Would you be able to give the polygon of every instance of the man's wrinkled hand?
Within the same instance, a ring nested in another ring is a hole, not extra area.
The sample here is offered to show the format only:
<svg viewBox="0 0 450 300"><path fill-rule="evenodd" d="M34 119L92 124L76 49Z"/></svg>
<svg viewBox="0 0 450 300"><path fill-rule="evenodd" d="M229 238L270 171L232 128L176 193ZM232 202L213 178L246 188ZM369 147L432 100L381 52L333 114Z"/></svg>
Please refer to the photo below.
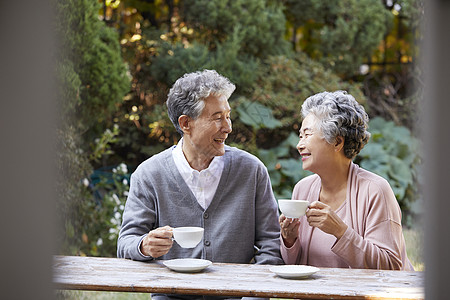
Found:
<svg viewBox="0 0 450 300"><path fill-rule="evenodd" d="M173 237L172 230L174 229L169 226L163 226L165 227L160 227L149 232L142 241L140 248L143 255L154 257L152 258L157 258L168 253L171 248L173 244L172 235Z"/></svg>

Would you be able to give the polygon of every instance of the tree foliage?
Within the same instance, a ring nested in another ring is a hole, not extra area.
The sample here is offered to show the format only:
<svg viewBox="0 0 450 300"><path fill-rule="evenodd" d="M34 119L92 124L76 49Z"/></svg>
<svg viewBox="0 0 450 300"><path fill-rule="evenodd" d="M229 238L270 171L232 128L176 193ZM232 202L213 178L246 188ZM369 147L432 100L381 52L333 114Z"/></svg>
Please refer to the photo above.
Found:
<svg viewBox="0 0 450 300"><path fill-rule="evenodd" d="M291 24L292 41L295 48L298 44L301 50L306 52L309 56L319 61L335 72L345 77L350 77L358 73L361 65L372 53L378 46L391 27L393 16L383 5L381 1L365 0L346 0L342 1L310 0L305 1L285 0L286 13Z"/></svg>
<svg viewBox="0 0 450 300"><path fill-rule="evenodd" d="M209 45L210 49L214 49L218 43L222 43L228 40L230 36L234 36L240 40L240 49L239 54L246 54L252 57L265 57L272 55L285 54L287 51L287 42L283 36L285 28L285 17L282 10L282 7L278 1L256 0L184 0L180 16L183 19L187 26L193 29L195 33L193 37L197 40L201 40L205 44Z"/></svg>
<svg viewBox="0 0 450 300"><path fill-rule="evenodd" d="M423 21L424 5L423 0L384 0L383 2L387 10L391 12L394 17L392 29L384 38L378 47L366 61L370 68L368 73L360 79L364 85L364 92L371 100L369 104L373 115L382 117L399 125L405 126L414 132L417 130L417 121L420 117L418 110L418 102L422 99L423 83L421 79L422 73L419 63L421 53L419 47L422 43L422 37L421 26Z"/></svg>
<svg viewBox="0 0 450 300"><path fill-rule="evenodd" d="M100 7L98 2L85 0L80 1L64 0L57 3L57 33L59 37L62 63L70 66L79 78L80 84L74 101L70 100L70 107L74 106L75 110L69 110L68 113L74 114L80 128L84 133L86 144L88 144L106 128L112 124L111 113L115 111L117 104L121 102L124 95L129 89L129 79L126 73L126 66L121 57L121 52L117 32L107 26L98 19L98 11Z"/></svg>
<svg viewBox="0 0 450 300"><path fill-rule="evenodd" d="M57 160L58 171L60 176L57 184L58 202L58 215L61 226L58 235L62 252L73 254L83 251L88 252L87 244L89 227L93 220L92 210L96 205L92 200L92 195L87 188L85 179L89 177L93 169L88 147L93 141L93 137L99 136L106 127L110 125L107 121L129 87L129 80L126 74L126 69L121 57L117 34L98 19L98 4L94 1L86 1L65 0L55 2L56 8L55 27L60 43L56 66L58 77L59 118Z"/></svg>
<svg viewBox="0 0 450 300"><path fill-rule="evenodd" d="M105 228L118 229L117 222L125 196L126 184L120 181L130 174L112 175L113 181L101 179L99 184L94 176L100 174L108 179L109 166L125 162L131 172L135 166L150 156L178 142L179 136L168 117L165 102L170 87L182 74L207 68L216 70L229 78L237 87L231 98L233 131L226 143L246 150L258 156L268 168L276 197L290 197L294 184L309 173L302 170L295 147L298 140L301 104L308 96L326 90L347 90L366 107L371 117L382 115L388 121L375 121L373 139L357 161L367 168L379 173L390 168L386 176L392 185L402 208L408 210L414 200L416 170L409 158L417 154L413 148L406 148L401 139L389 133L407 133L407 129L398 125L413 123L408 116L421 91L406 83L415 81L413 62L418 52L413 43L421 38L415 16L421 17L421 0L353 0L335 1L313 0L296 1L286 0L147 0L83 1L65 0L58 2L58 29L65 53L59 57L58 70L61 80L62 118L68 117L70 126L60 128L67 152L61 154L61 164L72 185L60 188L71 192L65 198L75 213L60 216L66 219L66 235L78 251L95 255L114 255L114 232L105 232ZM131 83L130 87L125 66L121 57L127 62ZM90 191L82 183L85 177L90 179ZM89 227L96 217L101 224L93 228ZM363 64L369 65L367 73L360 73ZM96 164L94 174L90 176L91 164ZM389 127L392 132L383 132L383 126ZM409 166L409 175L403 174Z"/></svg>

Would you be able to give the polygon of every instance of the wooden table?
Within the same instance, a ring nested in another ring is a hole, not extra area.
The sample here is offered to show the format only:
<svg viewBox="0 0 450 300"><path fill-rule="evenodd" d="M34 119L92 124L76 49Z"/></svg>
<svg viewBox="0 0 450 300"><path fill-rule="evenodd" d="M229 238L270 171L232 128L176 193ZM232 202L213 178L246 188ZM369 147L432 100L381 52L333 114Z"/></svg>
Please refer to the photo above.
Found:
<svg viewBox="0 0 450 300"><path fill-rule="evenodd" d="M180 273L172 271L165 267L161 261L141 262L124 259L112 258L67 256L55 256L53 266L54 275L53 279L57 289L133 292L205 295L239 297L299 298L304 299L424 299L424 272L389 271L329 268L321 268L318 272L306 279L284 279L269 271L270 265L214 263L204 270L198 273Z"/></svg>

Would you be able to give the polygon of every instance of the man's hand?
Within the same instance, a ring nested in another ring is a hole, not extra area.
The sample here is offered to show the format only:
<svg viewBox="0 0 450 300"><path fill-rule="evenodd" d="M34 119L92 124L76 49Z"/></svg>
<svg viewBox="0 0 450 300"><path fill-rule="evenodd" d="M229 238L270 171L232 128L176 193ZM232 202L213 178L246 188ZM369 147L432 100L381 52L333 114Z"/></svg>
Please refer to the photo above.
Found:
<svg viewBox="0 0 450 300"><path fill-rule="evenodd" d="M173 229L169 226L163 226L165 227L160 227L149 232L146 237L142 241L140 248L142 254L153 257L153 258L157 258L169 252L173 244L172 237L172 231Z"/></svg>

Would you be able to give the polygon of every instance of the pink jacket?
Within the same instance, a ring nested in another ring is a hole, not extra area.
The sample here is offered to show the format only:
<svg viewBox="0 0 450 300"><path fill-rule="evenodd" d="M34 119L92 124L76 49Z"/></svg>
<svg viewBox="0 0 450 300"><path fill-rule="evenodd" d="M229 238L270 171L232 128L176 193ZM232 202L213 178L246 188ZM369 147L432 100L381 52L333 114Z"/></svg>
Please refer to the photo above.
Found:
<svg viewBox="0 0 450 300"><path fill-rule="evenodd" d="M401 210L390 186L386 180L375 174L361 168L357 164L351 163L347 187L347 196L343 220L349 227L340 240L331 244L322 245L330 249L330 254L323 263L328 267L343 267L343 263L350 268L359 268L405 270L414 270L407 256L401 223ZM309 246L313 228L308 223L305 216L301 219L298 238L292 248L287 248L281 239L281 254L286 264L308 264L309 256ZM311 202L318 200L321 187L321 178L315 174L300 180L294 188L292 199L305 199ZM336 254L340 259L336 260Z"/></svg>

